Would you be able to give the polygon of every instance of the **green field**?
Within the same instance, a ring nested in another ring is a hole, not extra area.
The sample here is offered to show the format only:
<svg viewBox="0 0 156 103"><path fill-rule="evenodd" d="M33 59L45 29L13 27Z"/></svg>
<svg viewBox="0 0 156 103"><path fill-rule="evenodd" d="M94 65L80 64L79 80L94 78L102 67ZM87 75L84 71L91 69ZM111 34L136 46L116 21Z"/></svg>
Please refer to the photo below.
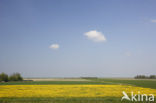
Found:
<svg viewBox="0 0 156 103"><path fill-rule="evenodd" d="M4 98L0 99L0 103L143 103L144 102L139 102L123 101L121 102L121 98L103 97L105 98Z"/></svg>
<svg viewBox="0 0 156 103"><path fill-rule="evenodd" d="M55 85L53 84L66 85L68 84L73 85L85 85L89 84L91 85L104 84L102 85L109 84L113 85L118 84L123 84L142 87L147 88L149 88L156 89L156 81L154 80L143 80L125 79L114 79L110 78L106 79L107 78L102 78L100 79L87 79L90 81L32 81L14 82L0 83L0 85ZM121 98L103 97L105 98L43 98L39 97L41 98L0 98L0 103L121 103ZM133 102L126 101L122 101L122 103L131 103ZM141 103L143 102L139 102L137 103Z"/></svg>
<svg viewBox="0 0 156 103"><path fill-rule="evenodd" d="M58 84L62 85L61 84L65 85L66 84L71 84L73 85L82 84L80 85L85 84L83 85L89 84L93 84L91 85L98 84L125 84L137 86L149 88L156 89L156 80L152 80L146 79L148 80L143 80L127 79L111 79L113 78L104 79L100 78L102 79L89 79L89 81L28 81L16 82L12 82L0 83L0 85L46 85L44 84L49 85Z"/></svg>

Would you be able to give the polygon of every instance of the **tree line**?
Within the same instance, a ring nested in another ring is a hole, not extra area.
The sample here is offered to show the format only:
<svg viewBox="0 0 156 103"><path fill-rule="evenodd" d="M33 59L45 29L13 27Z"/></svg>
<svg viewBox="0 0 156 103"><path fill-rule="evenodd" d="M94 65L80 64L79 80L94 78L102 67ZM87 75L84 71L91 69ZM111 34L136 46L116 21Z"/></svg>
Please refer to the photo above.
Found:
<svg viewBox="0 0 156 103"><path fill-rule="evenodd" d="M0 76L0 82L4 82L13 81L23 81L23 78L20 73L13 73L12 75L8 76L9 75L5 73L1 73Z"/></svg>
<svg viewBox="0 0 156 103"><path fill-rule="evenodd" d="M148 76L144 75L138 75L133 78L138 79L156 79L156 75L152 75Z"/></svg>

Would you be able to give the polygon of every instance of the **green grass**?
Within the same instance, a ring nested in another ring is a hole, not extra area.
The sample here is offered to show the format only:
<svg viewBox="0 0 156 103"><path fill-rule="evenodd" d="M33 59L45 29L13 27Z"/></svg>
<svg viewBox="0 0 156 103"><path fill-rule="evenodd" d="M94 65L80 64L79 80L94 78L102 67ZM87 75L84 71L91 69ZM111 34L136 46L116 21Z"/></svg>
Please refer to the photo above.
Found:
<svg viewBox="0 0 156 103"><path fill-rule="evenodd" d="M71 85L76 85L80 84L80 85L84 84L84 85L89 84L93 85L91 84L111 84L109 83L94 81L95 80L92 81L28 81L14 82L6 82L0 83L0 85L50 85L57 84L62 85L66 85L70 84Z"/></svg>
<svg viewBox="0 0 156 103"><path fill-rule="evenodd" d="M143 102L138 102L126 101L128 100L121 101L121 98L111 97L102 97L104 98L100 97L102 98L0 98L0 103L145 103ZM151 101L150 103L152 103Z"/></svg>
<svg viewBox="0 0 156 103"><path fill-rule="evenodd" d="M80 85L84 84L82 85L90 84L92 85L97 84L95 85L100 84L123 84L137 86L148 88L156 89L156 80L142 80L126 79L128 80L124 79L123 80L121 79L107 79L103 78L105 79L88 79L91 81L28 81L16 82L12 82L0 83L0 85L50 85L57 84L62 85L60 84L67 85L65 84L75 85L82 84Z"/></svg>
<svg viewBox="0 0 156 103"><path fill-rule="evenodd" d="M156 89L156 80L148 80L150 79L146 80L141 80L129 79L125 80L127 79L96 79L95 81L103 83L107 83L118 84L123 84L137 86L141 87L148 88Z"/></svg>

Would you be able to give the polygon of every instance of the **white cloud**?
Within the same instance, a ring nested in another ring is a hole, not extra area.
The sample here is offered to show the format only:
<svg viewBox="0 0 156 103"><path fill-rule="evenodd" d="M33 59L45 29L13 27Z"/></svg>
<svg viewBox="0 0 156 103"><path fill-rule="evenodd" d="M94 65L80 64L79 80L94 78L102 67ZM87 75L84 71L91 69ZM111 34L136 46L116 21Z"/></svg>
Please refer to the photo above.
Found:
<svg viewBox="0 0 156 103"><path fill-rule="evenodd" d="M59 44L52 44L52 46L51 44L49 48L56 50L59 49L60 45L59 47Z"/></svg>
<svg viewBox="0 0 156 103"><path fill-rule="evenodd" d="M102 33L95 30L91 30L93 31L90 31L83 34L89 39L95 42L101 42L106 41L106 39L104 35Z"/></svg>
<svg viewBox="0 0 156 103"><path fill-rule="evenodd" d="M156 19L152 19L151 21L152 23L156 23Z"/></svg>

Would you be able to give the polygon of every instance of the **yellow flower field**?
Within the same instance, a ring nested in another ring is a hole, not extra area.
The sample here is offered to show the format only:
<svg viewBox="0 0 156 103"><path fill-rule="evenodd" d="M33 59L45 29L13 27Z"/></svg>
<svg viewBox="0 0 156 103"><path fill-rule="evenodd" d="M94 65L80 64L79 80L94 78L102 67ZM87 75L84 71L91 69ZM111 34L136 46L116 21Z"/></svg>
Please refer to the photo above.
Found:
<svg viewBox="0 0 156 103"><path fill-rule="evenodd" d="M156 95L156 89L145 88L132 86L126 85L0 85L0 97L103 97L108 96L115 97L119 97L123 96L122 91L124 91L127 93L129 93L133 91L134 93L138 93L139 90L141 94L152 94Z"/></svg>

